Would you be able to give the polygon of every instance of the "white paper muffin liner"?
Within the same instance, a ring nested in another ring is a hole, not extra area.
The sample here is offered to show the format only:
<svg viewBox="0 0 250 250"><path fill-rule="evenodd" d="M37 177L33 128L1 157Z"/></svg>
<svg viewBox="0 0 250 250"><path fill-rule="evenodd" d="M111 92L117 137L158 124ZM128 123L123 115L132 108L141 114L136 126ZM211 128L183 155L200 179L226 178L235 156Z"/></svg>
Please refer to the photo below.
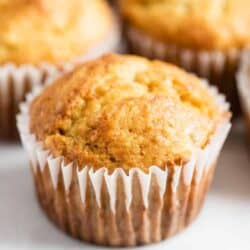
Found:
<svg viewBox="0 0 250 250"><path fill-rule="evenodd" d="M217 86L221 92L225 94L232 107L232 109L235 113L239 113L237 90L235 76L239 63L240 58L244 52L242 49L232 49L226 52L215 50L213 51L197 50L186 48L181 48L174 44L169 44L156 40L138 29L129 25L125 25L126 34L131 50L135 53L151 58L158 59L173 63L185 69L209 80L209 82Z"/></svg>
<svg viewBox="0 0 250 250"><path fill-rule="evenodd" d="M133 166L127 174L122 168L118 168L111 173L104 167L95 171L91 166L78 166L73 162L66 165L63 156L55 158L50 152L43 147L43 142L36 141L36 136L29 130L29 106L33 99L41 92L41 88L36 88L27 96L27 100L21 106L21 112L17 118L17 124L23 145L28 155L34 177L38 198L43 208L51 219L61 228L75 237L96 243L105 245L128 246L155 242L167 238L176 233L189 224L197 215L203 203L204 198L211 181L215 165L220 151L230 129L229 117L225 117L210 140L208 145L203 149L197 149L189 162L182 166L168 166L163 170L157 166L151 166L148 173L144 173L141 169ZM216 99L219 107L226 113L230 106L225 101L224 96L218 94L216 88L209 87ZM208 86L205 80L204 84Z"/></svg>
<svg viewBox="0 0 250 250"><path fill-rule="evenodd" d="M93 59L109 51L119 51L120 47L120 36L119 25L115 24L114 27L102 43L90 49L83 55L70 62L57 66L47 63L42 63L38 66L26 64L27 65L16 66L12 63L7 63L0 67L0 135L0 139L14 139L17 135L15 117L18 111L18 106L20 102L24 100L26 94L35 86L44 84L48 80L73 69L75 65L91 59Z"/></svg>
<svg viewBox="0 0 250 250"><path fill-rule="evenodd" d="M237 84L241 105L244 114L247 127L247 130L250 137L250 51L245 50L247 51L244 54L241 59L241 63L237 75Z"/></svg>

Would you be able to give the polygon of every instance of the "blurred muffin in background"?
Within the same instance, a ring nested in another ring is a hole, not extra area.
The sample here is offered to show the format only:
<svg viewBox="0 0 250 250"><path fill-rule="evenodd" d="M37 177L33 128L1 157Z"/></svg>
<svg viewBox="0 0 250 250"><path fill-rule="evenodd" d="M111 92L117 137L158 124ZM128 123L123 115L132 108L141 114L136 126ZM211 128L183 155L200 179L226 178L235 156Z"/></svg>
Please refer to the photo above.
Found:
<svg viewBox="0 0 250 250"><path fill-rule="evenodd" d="M237 84L240 100L241 105L243 112L245 118L246 130L249 136L249 142L250 140L250 51L246 51L241 59L241 61L239 69L237 75Z"/></svg>
<svg viewBox="0 0 250 250"><path fill-rule="evenodd" d="M119 0L120 9L125 23L126 34L131 48L134 53L139 54L153 58L157 58L172 62L200 75L209 79L211 83L217 85L221 91L225 93L232 105L233 111L238 111L238 102L235 75L238 65L239 59L242 49L250 45L250 2L246 0L163 0Z"/></svg>
<svg viewBox="0 0 250 250"><path fill-rule="evenodd" d="M31 87L44 83L48 78L71 68L77 63L97 56L105 52L117 49L119 41L119 32L117 24L113 14L106 2L101 0L73 0L69 1L51 0L0 0L0 110L0 138L9 138L15 136L15 115L17 110L17 106Z"/></svg>
<svg viewBox="0 0 250 250"><path fill-rule="evenodd" d="M23 104L21 113L18 117L18 126L24 147L29 155L30 161L34 176L37 193L41 205L51 220L74 237L104 245L123 246L140 245L159 241L170 237L189 225L199 213L212 179L217 159L230 127L230 112L224 98L204 81L172 65L158 61L151 61L141 57L109 54L80 66L70 73L61 77L42 90L31 94L29 100Z"/></svg>

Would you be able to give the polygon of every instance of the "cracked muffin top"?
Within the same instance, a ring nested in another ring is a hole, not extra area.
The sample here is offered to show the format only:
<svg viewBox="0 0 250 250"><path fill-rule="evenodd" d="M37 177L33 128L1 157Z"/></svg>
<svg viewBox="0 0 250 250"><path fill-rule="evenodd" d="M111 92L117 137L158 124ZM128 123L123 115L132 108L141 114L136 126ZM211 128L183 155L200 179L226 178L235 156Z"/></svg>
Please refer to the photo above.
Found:
<svg viewBox="0 0 250 250"><path fill-rule="evenodd" d="M72 0L68 1L54 0L0 0L0 64L11 62L17 64L39 64L43 62L58 64L74 59L85 53L87 50L100 43L106 38L113 27L113 18L111 10L103 0Z"/></svg>
<svg viewBox="0 0 250 250"><path fill-rule="evenodd" d="M247 0L119 0L121 9L126 21L134 27L155 38L161 41L175 44L181 47L204 50L221 50L225 51L234 48L241 48L250 45L250 34L249 30L250 24L250 2Z"/></svg>
<svg viewBox="0 0 250 250"><path fill-rule="evenodd" d="M138 167L146 172L151 165L156 165L164 169L167 165L182 164L186 163L197 148L205 148L216 128L225 115L223 110L217 104L214 98L202 80L172 65L158 61L151 61L140 57L125 55L108 54L100 58L81 65L72 72L63 76L45 88L41 94L32 101L30 108L30 129L51 153L55 156L64 156L67 163L73 161L77 163L79 167L91 166L95 169L107 167L111 173L116 167L121 167L126 171L133 167Z"/></svg>

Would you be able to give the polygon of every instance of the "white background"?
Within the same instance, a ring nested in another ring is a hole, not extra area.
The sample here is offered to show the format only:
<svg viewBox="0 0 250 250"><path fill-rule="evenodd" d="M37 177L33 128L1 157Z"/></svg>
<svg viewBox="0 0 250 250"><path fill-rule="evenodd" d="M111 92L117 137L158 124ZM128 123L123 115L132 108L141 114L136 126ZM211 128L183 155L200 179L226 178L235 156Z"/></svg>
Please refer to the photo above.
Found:
<svg viewBox="0 0 250 250"><path fill-rule="evenodd" d="M171 239L161 243L138 248L144 250L144 249L199 250L213 249L230 250L239 250L250 249L250 171L249 156L246 145L244 133L241 124L237 124L226 143L222 154L220 158L214 181L203 210L197 220L187 229L178 235ZM23 151L19 145L7 144L0 144L0 249L69 249L111 249L93 246L70 238L49 222L41 210L36 201L32 184L32 180L26 157Z"/></svg>

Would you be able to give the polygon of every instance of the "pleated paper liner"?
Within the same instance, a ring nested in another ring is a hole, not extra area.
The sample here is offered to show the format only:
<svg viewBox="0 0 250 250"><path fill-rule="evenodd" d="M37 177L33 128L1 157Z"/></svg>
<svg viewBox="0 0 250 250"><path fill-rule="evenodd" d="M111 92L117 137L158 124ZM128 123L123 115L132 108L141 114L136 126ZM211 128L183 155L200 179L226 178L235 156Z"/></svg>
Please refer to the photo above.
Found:
<svg viewBox="0 0 250 250"><path fill-rule="evenodd" d="M91 49L84 55L69 63L57 67L51 64L43 63L39 66L29 65L16 66L11 63L0 66L0 140L16 140L18 137L16 126L16 116L20 102L24 101L26 95L32 88L43 84L50 79L54 78L58 75L70 70L76 65L87 60L97 57L104 53L111 51L118 51L120 47L120 36L119 25L115 25L115 26L104 42Z"/></svg>
<svg viewBox="0 0 250 250"><path fill-rule="evenodd" d="M43 142L36 141L36 136L29 131L29 106L31 101L42 90L36 89L27 96L27 101L21 105L21 112L17 118L19 130L24 147L28 154L36 188L38 199L43 209L51 220L60 228L74 237L101 245L122 246L129 246L152 243L168 238L181 230L191 223L200 211L211 182L219 153L230 129L229 116L225 117L210 140L208 145L203 149L197 149L189 162L181 166L168 166L163 170L156 166L151 166L148 173L143 172L138 168L132 167L127 174L122 168L118 168L109 174L105 167L95 171L89 166L78 166L72 162L66 162L63 156L55 158L49 151L43 148ZM220 108L227 113L229 107L223 96L219 95L215 88L209 87L216 99Z"/></svg>
<svg viewBox="0 0 250 250"><path fill-rule="evenodd" d="M250 140L250 51L245 51L244 55L242 57L241 62L238 73L237 74L237 85L240 98L241 105L243 112L247 129L246 130L249 136L249 142Z"/></svg>
<svg viewBox="0 0 250 250"><path fill-rule="evenodd" d="M125 32L129 45L129 47L133 53L145 56L152 59L158 59L173 63L182 67L191 72L195 73L201 77L208 79L210 83L214 84L220 91L226 95L227 99L231 104L234 115L238 115L240 112L239 101L236 84L236 74L239 63L239 59L242 53L242 50L232 49L226 53L219 51L204 51L181 48L173 44L168 44L158 41L135 28L125 24Z"/></svg>

